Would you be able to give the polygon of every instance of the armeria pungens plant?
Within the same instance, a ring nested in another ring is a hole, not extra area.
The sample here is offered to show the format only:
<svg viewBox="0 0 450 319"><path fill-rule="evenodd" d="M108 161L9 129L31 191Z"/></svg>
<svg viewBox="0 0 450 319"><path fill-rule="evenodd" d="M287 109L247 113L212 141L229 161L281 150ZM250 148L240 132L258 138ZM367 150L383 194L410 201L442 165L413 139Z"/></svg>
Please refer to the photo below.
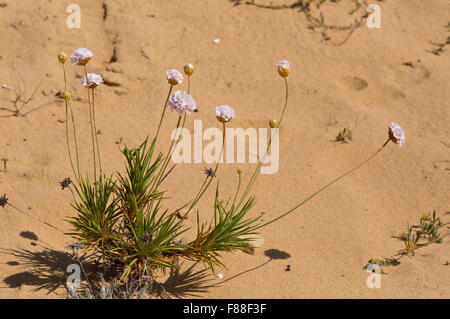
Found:
<svg viewBox="0 0 450 319"><path fill-rule="evenodd" d="M255 197L251 196L251 190L260 172L274 137L282 123L288 104L289 90L287 78L291 70L291 63L285 59L274 64L285 85L285 99L279 118L270 120L271 133L265 154L259 160L253 173L244 187L241 177L242 172L238 170L239 182L232 201L224 201L220 194L217 174L225 142L226 127L236 116L235 110L226 104L215 108L215 116L222 125L222 144L214 169L205 169L205 179L192 199L181 207L172 211L167 209L164 204L167 197L161 185L174 169L169 163L173 152L179 141L188 116L197 110L196 102L191 94L191 78L194 73L194 66L189 63L185 65L184 72L188 79L187 92L180 90L173 92L175 86L182 84L184 79L182 73L174 69L168 70L166 76L169 87L155 136L147 139L135 148L124 147L121 152L125 158L126 172L122 173L116 172L106 176L102 168L96 122L95 90L103 83L102 75L87 72L87 65L95 55L87 48L79 48L72 53L70 60L73 66L82 66L85 76L80 82L87 89L90 121L93 162L92 175L81 173L79 145L77 138L74 113L71 106L72 94L67 89L67 78L65 65L69 58L63 51L57 57L63 67L64 79L64 90L61 95L66 105L66 141L70 163L75 179L66 178L61 184L62 189L69 188L73 195L73 207L77 213L68 219L72 228L67 234L78 240L84 260L93 261L109 269L114 268L116 277L122 281L135 280L141 281L152 280L157 272L178 268L182 259L200 262L213 271L215 266L224 266L223 254L227 252L250 252L254 250L258 230L285 217L335 183L369 161L382 151L390 140L401 147L405 142L405 134L402 128L395 123L389 124L387 141L377 151L364 161L333 180L285 212L264 223L260 222L260 217L249 217L249 213L255 204ZM213 219L206 221L197 209L197 233L190 240L182 237L188 229L185 225L185 220L202 198L213 181L217 176L217 182L213 205ZM158 139L167 108L178 116L175 135L166 153L157 152ZM5 194L0 200L1 207L11 206ZM38 221L51 225L30 215Z"/></svg>
<svg viewBox="0 0 450 319"><path fill-rule="evenodd" d="M155 271L178 267L180 258L203 263L214 271L214 266L224 266L222 256L224 252L247 252L253 248L253 242L258 229L286 216L324 190L368 161L382 150L390 140L401 146L404 142L404 131L394 122L389 127L389 138L377 152L361 164L340 176L291 209L277 217L263 224L259 221L259 217L248 218L249 212L255 204L255 198L250 195L250 191L260 171L273 137L269 141L266 153L260 160L254 172L243 191L240 194L241 174L239 174L239 184L233 202L224 202L221 198L217 181L214 203L214 218L208 222L202 220L201 215L197 210L197 234L192 240L184 240L180 237L187 229L184 224L185 219L203 196L215 177L218 169L224 146L226 126L236 115L235 110L226 104L215 108L215 114L222 126L223 143L215 168L206 177L195 196L181 208L173 211L164 208L165 191L161 189L161 183L169 175L173 168L169 168L169 163L173 150L180 139L174 138L166 154L156 153L156 146L167 108L173 111L179 118L175 129L179 131L184 128L187 116L196 110L196 103L190 92L191 86L190 79L194 72L194 65L188 64L183 68L188 78L188 92L178 90L173 93L174 87L181 84L184 79L182 73L174 69L168 70L166 75L169 86L169 91L163 106L159 123L155 137L144 141L141 145L135 148L125 147L122 152L126 160L126 173L106 176L101 167L101 159L95 124L95 88L104 81L99 74L88 73L86 66L93 56L89 49L80 48L73 53L70 59L74 65L83 66L85 75L81 83L87 88L90 114L94 163L93 174L94 180L80 174L78 156L74 165L73 157L69 156L76 179L74 186L77 197L73 205L77 214L69 220L73 228L69 235L75 237L98 262L115 265L120 272L121 279L132 278L153 278ZM280 118L271 121L272 133L277 135L287 108L288 100L288 84L287 79L291 69L291 63L285 59L276 63L278 72L285 82L285 99ZM75 153L78 153L74 117L67 97L66 101L71 117L66 120L71 123L75 144ZM69 154L72 154L68 137L67 139ZM72 96L66 90L64 96ZM65 128L69 137L69 125Z"/></svg>

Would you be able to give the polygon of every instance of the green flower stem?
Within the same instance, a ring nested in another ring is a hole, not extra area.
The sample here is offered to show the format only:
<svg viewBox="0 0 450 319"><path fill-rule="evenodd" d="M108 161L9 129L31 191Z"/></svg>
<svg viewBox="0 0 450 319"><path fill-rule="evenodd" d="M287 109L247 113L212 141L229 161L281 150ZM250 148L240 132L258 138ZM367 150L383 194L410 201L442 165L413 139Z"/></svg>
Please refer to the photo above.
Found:
<svg viewBox="0 0 450 319"><path fill-rule="evenodd" d="M190 75L186 76L188 77L187 85L188 83L187 93L190 94Z"/></svg>
<svg viewBox="0 0 450 319"><path fill-rule="evenodd" d="M62 65L64 77L64 87L66 91L67 89L67 78L66 73L65 66L63 63Z"/></svg>
<svg viewBox="0 0 450 319"><path fill-rule="evenodd" d="M383 150L390 140L390 138L388 138L388 139L383 145L380 149L379 149L367 159L358 165L341 175L336 178L305 199L297 205L290 209L286 212L279 216L263 224L256 227L255 229L258 229L266 226L275 222L276 221L281 219L297 209L319 194L323 191L343 178L359 168L365 164L373 158L379 153Z"/></svg>
<svg viewBox="0 0 450 319"><path fill-rule="evenodd" d="M156 180L156 181L155 185L156 189L161 182L169 162L175 146L177 145L180 139L180 137L179 137L174 147L174 140L172 140L166 156L164 159L164 161L161 169ZM178 118L176 128L176 137L178 134L178 130L180 129L180 125L182 116L180 115ZM186 118L186 114L185 113L183 123L181 129L181 131L184 127L185 122Z"/></svg>
<svg viewBox="0 0 450 319"><path fill-rule="evenodd" d="M162 124L164 116L166 111L167 105L167 103L169 99L173 89L173 85L171 85L166 99L164 104L163 109L160 120L158 127L157 132L155 136L155 141L158 138L159 134Z"/></svg>
<svg viewBox="0 0 450 319"><path fill-rule="evenodd" d="M69 118L68 114L69 112L68 107L68 103L69 102L65 101L65 110L66 126L65 133L66 137L66 141L68 153L69 158L73 173L74 173L77 178L79 177L77 176L73 162L73 161L70 148L69 135Z"/></svg>
<svg viewBox="0 0 450 319"><path fill-rule="evenodd" d="M163 164L163 168L160 173L160 175L157 179L156 187L160 185L165 178L166 176L165 171L166 173L167 166L174 151L176 146L181 139L181 135L180 134L174 146L174 141L172 140L169 150L165 159L165 163ZM187 115L185 112L183 119L183 121L181 127L181 131L184 129ZM190 77L188 74L188 85L187 92L189 95L190 91ZM180 116L177 123L177 128L176 126L177 131L176 135L178 135L178 131L181 118L181 116ZM168 98L166 101L166 106L167 104ZM171 92L169 92L169 98Z"/></svg>
<svg viewBox="0 0 450 319"><path fill-rule="evenodd" d="M76 131L75 122L74 116L72 108L70 101L68 103L72 123L74 139L76 152L77 171L78 173L77 180L79 180L81 176L80 172L79 159L79 151L77 137Z"/></svg>
<svg viewBox="0 0 450 319"><path fill-rule="evenodd" d="M223 132L223 137L221 150L213 173L212 176L206 176L206 177L196 196L195 196L193 201L184 215L186 218L190 211L194 208L196 204L201 198L208 188L216 174L219 166L223 151L225 143L226 137L226 126L224 121L223 124L222 122L223 126L222 128Z"/></svg>
<svg viewBox="0 0 450 319"><path fill-rule="evenodd" d="M69 103L65 98L65 121L66 127L65 131L68 154L72 170L77 180L78 180L78 177L76 172L75 169L71 152L69 136L69 115L68 117L69 109ZM66 92L67 90L67 79L66 72L64 64L62 64L63 71L64 77L64 88ZM79 169L78 171L78 176L79 174ZM78 161L77 159L77 163L78 165Z"/></svg>
<svg viewBox="0 0 450 319"><path fill-rule="evenodd" d="M159 135L162 124L165 114L167 108L167 104L172 92L173 88L174 85L170 85L169 91L165 100L162 111L161 116L157 130L154 140L155 144ZM152 191L155 191L160 183L161 179L164 178L164 173L165 169L164 168L167 158L165 158L163 163L162 168L158 174L158 175L151 187ZM179 124L179 120L178 119L177 129ZM170 153L170 148L169 151Z"/></svg>
<svg viewBox="0 0 450 319"><path fill-rule="evenodd" d="M261 170L264 161L267 155L272 142L273 137L274 135L269 136L269 141L264 155L260 160L247 185L239 201L237 206L235 207L236 211L244 202L247 197ZM284 117L285 112L287 108L289 95L289 91L288 86L287 77L284 77L285 89L285 100L282 112L279 119L277 126L277 128L279 128L281 124ZM279 132L277 131L274 133L276 134Z"/></svg>
<svg viewBox="0 0 450 319"><path fill-rule="evenodd" d="M102 174L102 168L100 152L98 140L97 131L96 121L95 110L95 88L92 88L92 105L93 121L94 133L97 152L100 174Z"/></svg>
<svg viewBox="0 0 450 319"><path fill-rule="evenodd" d="M234 210L236 200L241 186L242 176L240 175L242 175L241 171L238 171L238 185L234 198L232 205L232 209Z"/></svg>
<svg viewBox="0 0 450 319"><path fill-rule="evenodd" d="M284 117L285 112L287 107L289 92L288 84L287 79L287 77L284 77L285 87L285 102L282 113L278 122L277 128L278 126L279 128Z"/></svg>
<svg viewBox="0 0 450 319"><path fill-rule="evenodd" d="M48 226L64 234L66 234L65 232L57 227L52 225L45 221L26 212L20 209L9 203L7 205L11 207L17 211L25 215L34 219L39 222Z"/></svg>
<svg viewBox="0 0 450 319"><path fill-rule="evenodd" d="M98 181L97 180L97 170L96 161L97 163L96 154L95 139L95 135L93 123L93 119L91 101L89 89L89 81L87 72L86 67L86 65L83 65L84 69L86 78L86 82L88 95L89 113L90 117L91 135L93 151L94 165L94 182Z"/></svg>

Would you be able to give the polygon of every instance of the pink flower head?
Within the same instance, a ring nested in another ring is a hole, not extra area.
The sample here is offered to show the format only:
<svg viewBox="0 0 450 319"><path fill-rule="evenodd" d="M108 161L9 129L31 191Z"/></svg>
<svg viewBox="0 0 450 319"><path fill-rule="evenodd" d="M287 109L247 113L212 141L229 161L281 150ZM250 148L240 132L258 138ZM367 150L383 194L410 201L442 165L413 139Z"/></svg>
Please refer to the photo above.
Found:
<svg viewBox="0 0 450 319"><path fill-rule="evenodd" d="M169 84L174 85L181 84L183 81L183 76L179 71L174 69L171 69L166 71L166 76L169 83Z"/></svg>
<svg viewBox="0 0 450 319"><path fill-rule="evenodd" d="M93 52L86 48L77 48L72 54L70 58L70 62L74 65L84 65L88 63L90 59L94 56Z"/></svg>
<svg viewBox="0 0 450 319"><path fill-rule="evenodd" d="M389 125L389 134L390 140L399 145L400 147L404 145L405 141L406 141L405 132L399 125L393 122Z"/></svg>
<svg viewBox="0 0 450 319"><path fill-rule="evenodd" d="M170 97L168 101L167 107L168 107L173 111L177 112L180 115L186 113L190 115L197 107L196 108L196 103L192 96L189 94L183 91L178 90L173 94Z"/></svg>
<svg viewBox="0 0 450 319"><path fill-rule="evenodd" d="M291 62L286 60L279 60L275 65L277 68L278 72L281 77L286 77L288 76L290 72Z"/></svg>
<svg viewBox="0 0 450 319"><path fill-rule="evenodd" d="M218 120L223 123L228 122L236 116L235 111L233 108L227 105L222 105L215 108L215 114Z"/></svg>
<svg viewBox="0 0 450 319"><path fill-rule="evenodd" d="M87 76L87 80L85 76L81 81L81 82L84 87L93 88L103 83L103 78L101 75L94 73L88 73Z"/></svg>
<svg viewBox="0 0 450 319"><path fill-rule="evenodd" d="M290 68L292 64L290 61L286 60L281 60L279 61L274 65L278 68L283 67L285 67Z"/></svg>

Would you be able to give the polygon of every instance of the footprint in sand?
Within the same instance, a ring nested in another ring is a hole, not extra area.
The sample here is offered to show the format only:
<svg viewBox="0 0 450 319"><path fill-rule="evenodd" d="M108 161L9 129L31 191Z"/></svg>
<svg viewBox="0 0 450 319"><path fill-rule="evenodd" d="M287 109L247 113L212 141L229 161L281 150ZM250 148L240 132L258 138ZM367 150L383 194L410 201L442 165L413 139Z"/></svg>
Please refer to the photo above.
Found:
<svg viewBox="0 0 450 319"><path fill-rule="evenodd" d="M363 79L356 77L348 76L344 78L344 82L346 86L347 86L351 89L357 91L361 91L367 88L368 86L368 82Z"/></svg>
<svg viewBox="0 0 450 319"><path fill-rule="evenodd" d="M408 73L404 73L407 74L408 80L412 80L413 83L418 84L422 82L431 78L431 71L427 68L424 66L420 64L422 60L417 60L416 62L406 61L408 62L404 62L400 65L408 67L412 70Z"/></svg>

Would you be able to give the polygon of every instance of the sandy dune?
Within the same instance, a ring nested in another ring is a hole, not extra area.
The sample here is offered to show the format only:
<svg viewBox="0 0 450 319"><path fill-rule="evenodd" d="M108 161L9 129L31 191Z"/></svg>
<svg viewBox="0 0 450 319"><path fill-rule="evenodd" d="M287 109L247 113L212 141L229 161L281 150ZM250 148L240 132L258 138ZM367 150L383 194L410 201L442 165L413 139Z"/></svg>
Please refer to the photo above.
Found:
<svg viewBox="0 0 450 319"><path fill-rule="evenodd" d="M407 141L402 149L391 143L371 162L323 193L292 215L262 230L264 245L252 255L238 254L224 256L228 269L220 269L225 277L220 280L208 274L207 281L186 289L172 287L173 296L185 297L196 288L200 298L448 298L450 283L450 240L420 248L415 257L403 257L399 266L386 268L380 290L366 287L367 272L363 268L370 258L390 257L404 246L396 237L418 220L421 214L436 210L444 221L448 221L450 181L450 93L449 84L450 46L443 46L450 34L445 27L449 20L450 4L447 0L396 0L374 1L382 8L382 28L369 30L365 25L350 31L311 29L307 16L296 9L274 10L222 0L118 1L78 0L81 10L81 29L66 28L67 2L52 0L2 0L0 8L0 84L18 87L11 75L12 64L21 76L29 96L41 80L41 85L26 110L52 100L52 96L63 87L61 66L55 58L60 51L70 52L79 47L89 47L96 55L88 67L119 86L101 86L98 90L98 124L104 169L110 172L123 169L124 161L119 151L121 145L138 145L149 133L154 135L167 89L164 71L191 62L197 68L192 80L192 92L201 111L191 116L188 128L192 128L194 119L202 119L204 127L220 126L212 114L213 106L231 104L238 113L232 127L268 127L268 121L278 116L283 103L284 85L273 66L276 61L286 58L293 63L290 78L290 103L280 137L280 169L276 175L261 175L253 190L258 202L253 214L264 212L265 221L278 215L341 173L362 161L383 144L387 137L387 126L392 120L406 129ZM71 193L61 190L58 182L71 173L65 145L63 103L53 103L22 117L0 117L0 156L9 158L7 173L0 172L0 194L7 193L10 203L64 230L70 229L65 217L75 214L70 205ZM65 267L71 262L63 252L70 238L5 206L1 210L0 298L64 298ZM203 179L204 164L184 164L178 166L166 184L175 209L192 195ZM83 151L83 171L90 167L90 142L86 95L79 83L80 69L69 66L69 88L80 101L74 104ZM316 16L323 11L326 24L348 25L361 16L361 11L349 16L353 1L342 0L311 11ZM219 174L223 194L232 194L237 182L236 169L242 168L247 179L255 164L222 165ZM344 126L353 129L353 141L347 144L332 142ZM213 188L200 204L200 210L205 217L211 215ZM175 114L168 114L162 133L167 140L176 120ZM0 97L8 97L12 90L3 87ZM443 51L434 51L440 47L432 43L442 43ZM0 107L12 107L2 100ZM187 224L194 226L196 221L188 219Z"/></svg>

